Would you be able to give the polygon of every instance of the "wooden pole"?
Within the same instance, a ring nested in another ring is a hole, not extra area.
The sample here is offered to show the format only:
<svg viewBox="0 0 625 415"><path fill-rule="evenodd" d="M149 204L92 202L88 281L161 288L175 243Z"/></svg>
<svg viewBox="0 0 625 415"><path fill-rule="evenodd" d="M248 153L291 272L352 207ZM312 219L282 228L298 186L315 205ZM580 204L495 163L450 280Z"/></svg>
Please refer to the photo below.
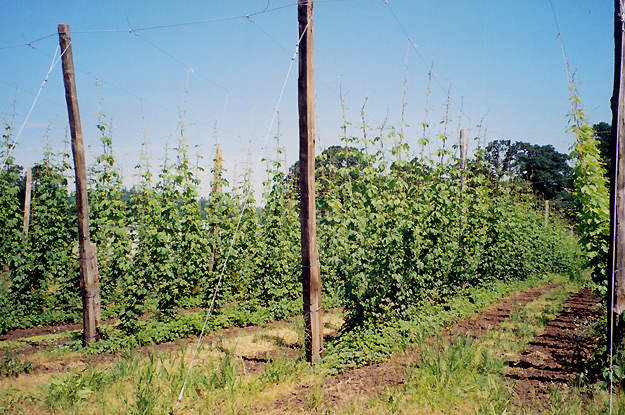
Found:
<svg viewBox="0 0 625 415"><path fill-rule="evenodd" d="M94 300L94 311L95 317L96 327L101 324L101 300L99 288L99 269L98 265L97 244L94 242L90 242L92 251L92 259L91 264L93 275L93 281L94 287L98 287L97 288L94 293L93 302Z"/></svg>
<svg viewBox="0 0 625 415"><path fill-rule="evenodd" d="M28 236L30 217L31 200L32 188L32 169L27 167L26 176L25 193L24 212L23 235L24 240L27 240Z"/></svg>
<svg viewBox="0 0 625 415"><path fill-rule="evenodd" d="M223 150L218 146L216 149L214 165L214 176L212 188L212 193L221 193L221 184L222 172L223 154Z"/></svg>
<svg viewBox="0 0 625 415"><path fill-rule="evenodd" d="M544 226L547 227L549 222L550 210L550 205L549 200L545 200L544 203L545 212L544 213Z"/></svg>
<svg viewBox="0 0 625 415"><path fill-rule="evenodd" d="M306 356L308 361L312 363L323 357L323 339L320 267L316 237L315 174L314 167L315 157L314 70L313 25L313 0L298 0L298 20L300 40L299 51L299 67L298 90L300 145L299 159L300 163L300 206L303 292L303 308L306 331Z"/></svg>
<svg viewBox="0 0 625 415"><path fill-rule="evenodd" d="M463 128L460 132L460 165L463 170L465 170L467 166L467 157L468 141L467 130Z"/></svg>
<svg viewBox="0 0 625 415"><path fill-rule="evenodd" d="M614 300L608 302L608 339L612 339L612 345L619 349L623 338L623 323L622 314L625 309L625 77L623 73L623 66L625 27L623 19L624 8L620 0L615 0L615 18L614 29L615 51L615 62L613 95L611 100L612 116L613 153L615 177L611 177L611 207L610 248L608 258L608 276L614 279L608 283L609 291L609 299Z"/></svg>
<svg viewBox="0 0 625 415"><path fill-rule="evenodd" d="M86 165L83 139L74 73L73 57L70 34L68 25L58 24L59 43L62 54L62 61L63 75L70 126L72 150L74 160L78 217L78 225L81 289L83 305L83 325L84 331L83 338L84 344L96 342L97 330L96 316L99 315L99 310L95 310L95 298L99 293L99 288L95 282L92 247L90 241Z"/></svg>
<svg viewBox="0 0 625 415"><path fill-rule="evenodd" d="M223 161L223 150L219 146L219 144L217 144L215 155L214 164L214 175L211 192L211 197L215 197L216 195L221 193L222 189L222 177L223 169L222 165ZM213 231L212 247L211 251L210 270L212 271L216 269L216 259L217 239L218 233L216 227Z"/></svg>
<svg viewBox="0 0 625 415"><path fill-rule="evenodd" d="M467 156L468 142L467 131L463 128L460 132L460 143L459 147L460 151L460 166L462 171L461 186L461 190L464 191L465 183L464 171L466 170L467 166Z"/></svg>

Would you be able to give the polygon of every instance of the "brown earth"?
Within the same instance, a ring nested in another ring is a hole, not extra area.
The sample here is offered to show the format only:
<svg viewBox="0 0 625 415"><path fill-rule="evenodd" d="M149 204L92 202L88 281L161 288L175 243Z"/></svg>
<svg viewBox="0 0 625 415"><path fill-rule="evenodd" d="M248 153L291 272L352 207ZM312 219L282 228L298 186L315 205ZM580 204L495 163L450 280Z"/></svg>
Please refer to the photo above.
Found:
<svg viewBox="0 0 625 415"><path fill-rule="evenodd" d="M69 336L69 332L82 329L82 323L73 323L25 329L16 329L0 336L0 344L4 341L21 340L24 344L11 349L12 353L22 359L29 358L38 353L52 351L73 340ZM67 356L59 356L58 358L40 359L32 366L32 373L56 373L92 365L109 365L119 358L119 354L83 355L73 355ZM240 370L247 374L252 374L263 369L269 361L278 357L287 359L299 357L302 353L298 344L283 344L263 353L249 353L240 355L242 365ZM293 322L296 316L285 320L271 322L261 326L235 327L223 329L208 333L204 337L202 341L204 345L242 336L251 335L265 329L283 327L285 323ZM165 343L145 346L132 350L142 354L174 351L182 348L189 350L196 345L197 337L193 338L185 338ZM32 337L67 332L67 337L63 336L54 339L38 340L28 340ZM338 335L336 328L324 325L324 338L328 339ZM102 324L114 324L117 320L107 320ZM326 311L335 311L340 310L335 308ZM183 312L199 311L195 310L184 310Z"/></svg>
<svg viewBox="0 0 625 415"><path fill-rule="evenodd" d="M529 347L519 356L511 361L504 377L513 387L518 404L536 401L545 403L549 397L549 391L558 388L565 388L567 383L574 380L580 369L581 364L587 357L586 353L593 339L589 337L586 331L589 322L600 314L597 308L598 298L594 292L584 288L566 300L556 318L547 324L542 334L529 343Z"/></svg>
<svg viewBox="0 0 625 415"><path fill-rule="evenodd" d="M62 324L40 327L25 329L18 329L12 330L4 334L0 335L0 341L20 340L27 338L71 331L82 329L82 323L72 323L68 324Z"/></svg>
<svg viewBox="0 0 625 415"><path fill-rule="evenodd" d="M356 400L365 400L369 397L381 394L387 389L400 386L406 382L406 369L418 361L418 350L414 349L402 354L397 354L389 360L379 363L344 372L337 375L327 377L324 381L323 397L324 407L329 408L336 407L343 403L352 402ZM546 285L515 293L474 316L453 325L447 329L447 334L469 334L473 336L479 336L496 327L510 316L513 311L521 309L548 291L563 283L552 283ZM275 409L279 411L290 411L299 412L311 401L314 385L302 385L275 401Z"/></svg>
<svg viewBox="0 0 625 415"><path fill-rule="evenodd" d="M511 362L505 378L515 391L517 403L529 402L534 399L545 399L550 388L565 384L573 379L590 341L585 336L584 328L589 320L597 316L597 296L589 290L583 289L566 300L556 319L549 323L542 334L529 344L529 348ZM418 350L414 349L396 355L387 361L344 372L324 379L324 386L321 392L325 407L330 408L383 393L387 389L400 386L406 382L406 369L418 362ZM450 335L467 333L473 336L479 336L496 327L518 310L561 283L547 285L518 292L483 311L448 328L446 332ZM110 354L95 356L75 356L71 358L39 362L34 367L35 373L54 373L92 364L111 364L118 356ZM302 354L297 345L282 345L269 352L241 354L242 371L249 374L262 370L269 361L276 357L294 358ZM281 412L303 412L311 400L311 394L320 392L311 384L304 384L280 396L273 402L274 410ZM81 329L82 324L66 324L39 328L16 330L0 336L0 342ZM260 327L230 328L207 334L204 342L219 341L225 338L256 333L260 328L277 327L281 322L274 322ZM44 343L34 342L15 351L22 357L41 351L51 350L69 339L60 338ZM195 345L195 339L183 339L139 349L141 353L172 350ZM336 330L326 327L327 338L336 336Z"/></svg>

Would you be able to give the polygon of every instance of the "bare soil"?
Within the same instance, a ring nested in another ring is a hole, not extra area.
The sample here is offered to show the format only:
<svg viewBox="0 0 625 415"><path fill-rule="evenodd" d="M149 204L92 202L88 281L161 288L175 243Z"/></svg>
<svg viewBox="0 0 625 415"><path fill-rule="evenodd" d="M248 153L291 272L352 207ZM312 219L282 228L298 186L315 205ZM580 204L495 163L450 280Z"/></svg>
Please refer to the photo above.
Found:
<svg viewBox="0 0 625 415"><path fill-rule="evenodd" d="M575 378L592 339L588 338L585 329L589 321L597 317L597 296L588 289L582 289L566 301L556 319L547 324L542 334L536 338L520 356L511 360L504 378L514 391L517 404L546 400L550 389L558 386L562 387ZM320 392L326 409L332 409L346 403L366 399L402 385L407 381L406 369L419 361L419 350L413 349L394 356L386 361L327 377ZM466 334L480 336L497 327L513 313L561 283L554 283L513 294L480 313L450 326L446 331L447 335ZM306 412L314 393L319 393L319 388L311 384L303 384L286 391L270 404L269 411L286 412ZM33 367L35 373L54 373L92 364L111 364L118 356L110 354L94 356L77 356L55 359L40 359ZM242 371L251 374L261 371L270 360L277 357L292 358L300 356L302 352L297 345L283 344L268 352L241 354ZM39 328L16 330L0 336L0 342L12 340L27 339L35 336L81 330L82 324L64 324ZM218 341L230 337L253 334L264 328L278 327L285 322L276 322L261 326L225 329L208 334L204 342ZM68 341L70 337L61 337L47 342L34 342L14 350L16 354L26 357L37 352L50 350ZM196 339L182 339L173 342L141 348L140 353L173 350L195 344ZM327 327L325 337L336 337L336 330Z"/></svg>
<svg viewBox="0 0 625 415"><path fill-rule="evenodd" d="M535 401L545 403L549 397L549 391L556 388L563 388L578 375L583 361L587 358L586 354L593 339L589 337L586 329L590 321L598 317L599 313L597 306L599 300L596 294L588 289L584 288L566 300L556 318L547 324L542 334L529 344L529 348L524 351L518 358L511 360L505 378L512 386L515 392L515 398L518 403L529 403Z"/></svg>
<svg viewBox="0 0 625 415"><path fill-rule="evenodd" d="M414 349L402 354L397 354L387 361L351 370L324 379L323 398L325 408L332 408L347 402L352 402L359 399L364 400L371 396L379 395L388 389L403 385L406 381L406 368L418 362L419 355L418 350ZM496 327L509 317L513 311L521 309L548 291L553 289L563 283L553 283L515 293L474 316L461 321L447 328L447 334L469 334L473 336L479 336ZM290 411L301 412L311 400L314 385L302 385L275 401L275 409L282 412Z"/></svg>
<svg viewBox="0 0 625 415"><path fill-rule="evenodd" d="M13 340L21 340L24 344L11 349L11 352L22 359L30 359L34 354L52 351L71 341L70 332L82 329L82 324L76 323L14 330L0 336L0 343ZM110 364L119 358L119 354L102 354L100 355L76 355L37 359L32 368L32 373L58 373L91 365L105 365ZM241 372L248 374L252 374L261 370L273 359L277 358L294 359L300 356L302 352L297 344L285 344L275 346L272 350L260 353L247 353L240 356L242 365ZM226 339L249 335L268 329L284 327L285 323L291 323L296 317L292 317L286 320L271 322L261 326L235 327L218 330L204 335L203 344L222 341ZM195 347L197 341L197 337L180 339L170 342L136 348L132 350L142 354L165 352ZM28 340L37 336L41 336L67 332L67 336L44 340ZM324 338L328 339L338 335L337 330L326 325L324 329ZM116 320L106 320L103 324L114 324ZM331 312L339 309L331 309Z"/></svg>

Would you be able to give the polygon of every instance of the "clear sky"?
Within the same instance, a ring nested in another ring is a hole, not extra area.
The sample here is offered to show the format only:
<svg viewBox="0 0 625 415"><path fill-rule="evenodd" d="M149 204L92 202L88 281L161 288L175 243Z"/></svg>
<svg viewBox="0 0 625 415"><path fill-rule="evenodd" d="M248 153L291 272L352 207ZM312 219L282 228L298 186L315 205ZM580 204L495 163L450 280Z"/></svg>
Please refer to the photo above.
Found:
<svg viewBox="0 0 625 415"><path fill-rule="evenodd" d="M207 189L216 136L222 144L229 176L241 174L249 153L253 167L260 159L266 135L269 147L274 149L277 124L270 121L286 78L285 92L279 106L281 145L285 147L288 165L297 158L297 60L287 78L298 36L296 0L126 1L78 1L0 0L0 115L13 126L15 138L50 67L58 43L57 24L70 25L82 122L89 163L100 153L98 123L100 105L112 132L116 159L122 164L125 183L132 186L145 124L153 167L161 164L167 139L174 147L179 134L179 116L186 104L185 133L189 145L203 153L203 189ZM407 139L416 153L424 122L429 68L433 64L427 116L430 153L440 145L436 136L443 131L448 89L452 92L447 132L452 142L456 142L458 128L470 129L470 137L481 136L482 143L499 139L554 145L559 152L568 152L573 140L567 133L568 91L561 48L557 36L559 30L591 122L610 121L613 68L613 3L604 1L530 0L436 0L316 0L314 8L316 99L320 149L340 142L342 119L340 90L344 98L349 135L361 135L361 107L372 137L383 123L400 129L405 76L407 72L405 119ZM52 72L19 139L15 153L17 164L28 166L42 159L47 135L53 149L60 150L67 131L67 118L60 63ZM264 168L262 164L256 180L262 180Z"/></svg>

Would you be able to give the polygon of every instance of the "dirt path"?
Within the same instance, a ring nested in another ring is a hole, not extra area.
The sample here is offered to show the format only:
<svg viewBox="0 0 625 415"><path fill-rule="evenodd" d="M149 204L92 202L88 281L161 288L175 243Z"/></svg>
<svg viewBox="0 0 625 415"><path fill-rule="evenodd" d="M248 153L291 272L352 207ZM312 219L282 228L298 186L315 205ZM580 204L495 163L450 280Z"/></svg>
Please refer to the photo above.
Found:
<svg viewBox="0 0 625 415"><path fill-rule="evenodd" d="M109 365L119 358L119 353L107 353L99 355L86 355L77 353L39 358L35 355L53 350L72 340L69 336L70 331L82 330L82 324L62 324L35 328L14 330L0 336L0 344L5 341L20 340L20 345L12 348L11 352L22 359L35 360L32 369L33 374L46 373L54 374L82 368L89 365ZM289 359L295 359L302 353L297 344L282 344L273 346L271 350L260 353L241 353L242 372L251 374L262 370L270 360L279 357ZM293 317L283 320L271 322L259 326L233 327L222 329L207 333L202 340L203 345L239 337L248 337L266 330L279 329L293 323L297 317ZM183 349L189 350L195 347L198 337L180 339L164 343L134 348L133 351L143 354L175 351ZM338 336L337 329L328 322L324 322L324 339ZM31 340L33 337L58 333L62 335L51 339L39 340ZM332 308L326 312L338 312L340 308Z"/></svg>
<svg viewBox="0 0 625 415"><path fill-rule="evenodd" d="M564 303L556 319L546 326L542 335L538 336L520 356L511 360L509 369L505 373L504 380L514 389L516 404L523 404L538 399L546 399L549 388L555 385L564 385L574 377L589 342L583 329L588 321L599 314L595 308L598 300L595 294L583 288ZM306 412L311 402L319 397L328 411L353 402L366 402L369 397L382 394L385 390L403 385L406 381L406 369L418 363L419 351L415 349L397 354L387 361L326 377L322 386L304 383L283 391L277 397L262 405L268 412L281 413L288 412L297 413ZM480 336L497 327L514 313L562 283L554 283L515 293L474 316L450 326L445 332L450 335L465 334ZM35 373L57 373L95 363L110 364L119 356L110 354L97 356L72 356L38 360L34 366ZM241 354L242 370L249 374L261 371L272 357L295 357L301 351L293 345L281 345L270 352ZM285 322L275 322L261 326L224 329L209 334L205 341L210 342L236 336L252 336L260 330L279 326ZM21 339L39 335L79 329L81 325L60 325L49 327L16 331L0 336L0 342L12 339ZM188 345L195 339L182 339L174 342L141 348L140 353L178 349ZM19 351L22 356L51 347L34 343Z"/></svg>
<svg viewBox="0 0 625 415"><path fill-rule="evenodd" d="M566 300L556 318L547 324L543 333L530 343L528 348L517 358L510 361L509 367L504 377L513 386L518 403L529 403L536 400L544 402L548 399L548 391L553 388L558 387L562 388L579 373L580 365L586 357L586 352L592 340L587 335L585 331L588 322L600 314L597 308L598 298L594 292L584 288Z"/></svg>
<svg viewBox="0 0 625 415"><path fill-rule="evenodd" d="M389 388L400 386L406 382L406 368L416 363L418 356L418 351L412 350L404 354L397 354L389 360L379 363L344 372L334 376L327 377L324 381L323 395L324 407L330 408L359 399L365 400L369 397L380 394ZM523 308L528 304L547 292L563 283L552 283L539 287L533 288L513 294L483 311L448 328L447 333L452 334L468 333L474 336L479 336L496 327L510 316L513 311ZM314 385L301 385L294 390L278 399L275 403L275 410L282 412L290 411L299 412L311 401Z"/></svg>

